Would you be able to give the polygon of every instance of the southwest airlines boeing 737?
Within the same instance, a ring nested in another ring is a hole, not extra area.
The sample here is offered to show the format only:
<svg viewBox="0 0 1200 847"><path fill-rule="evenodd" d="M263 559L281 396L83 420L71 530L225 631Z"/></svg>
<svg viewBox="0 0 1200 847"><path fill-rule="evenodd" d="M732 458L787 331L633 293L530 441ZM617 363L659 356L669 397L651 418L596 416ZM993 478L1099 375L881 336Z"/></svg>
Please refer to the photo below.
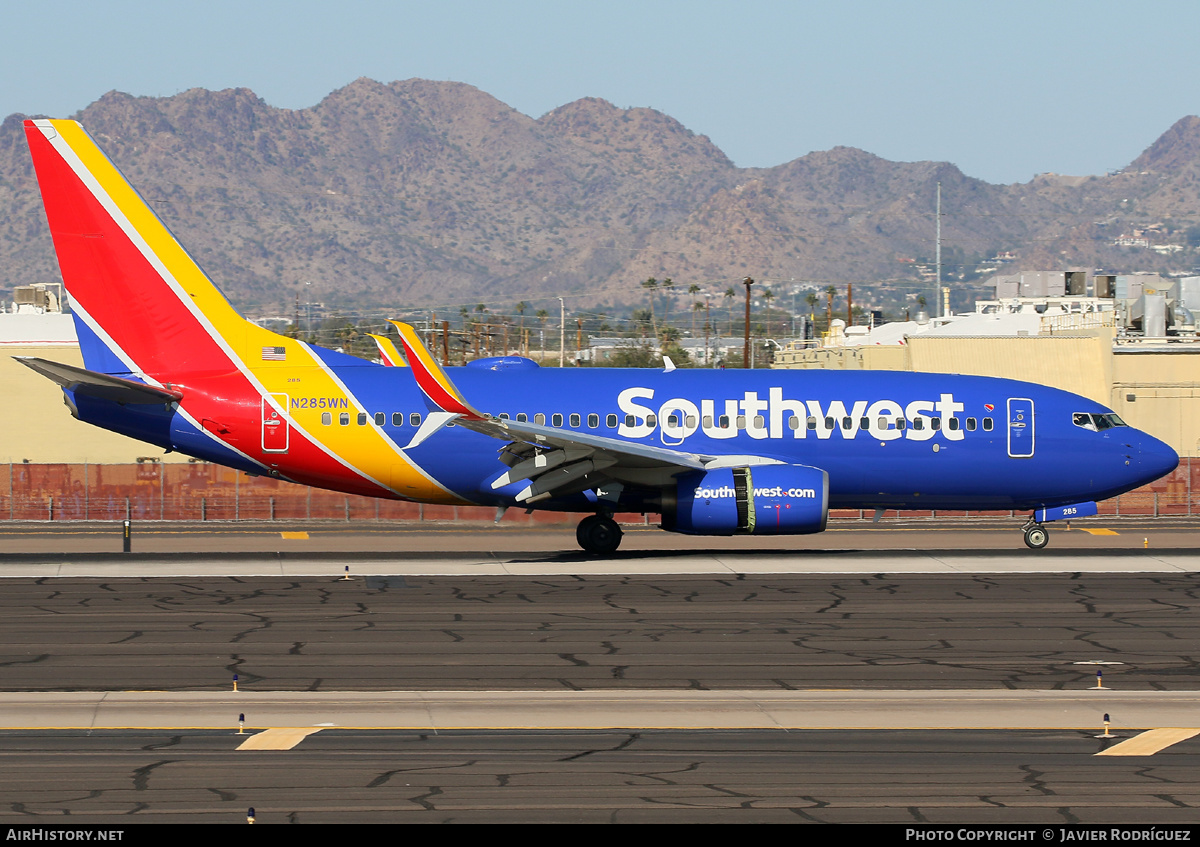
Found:
<svg viewBox="0 0 1200 847"><path fill-rule="evenodd" d="M585 551L613 552L622 539L614 512L658 513L665 530L702 535L818 533L824 529L830 508L884 509L1031 510L1023 535L1030 548L1046 546L1048 521L1096 514L1096 503L1154 480L1175 468L1179 458L1166 444L1123 423L1108 407L1066 392L1011 380L926 373L675 369L544 369L529 359L499 356L444 370L409 326L395 321L404 355L381 335L381 365L270 332L241 318L85 131L72 120L28 120L25 128L65 286L70 295L85 368L29 358L23 362L61 385L72 413L81 420L174 451L254 473L348 493L431 503L472 504L585 513L576 534Z"/></svg>

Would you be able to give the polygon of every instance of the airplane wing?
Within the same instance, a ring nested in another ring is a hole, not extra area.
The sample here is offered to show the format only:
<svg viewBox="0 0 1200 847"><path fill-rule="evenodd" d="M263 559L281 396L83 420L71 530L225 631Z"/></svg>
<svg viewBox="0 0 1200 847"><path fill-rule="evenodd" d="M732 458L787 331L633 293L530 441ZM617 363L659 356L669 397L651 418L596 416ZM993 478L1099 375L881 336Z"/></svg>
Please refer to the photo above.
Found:
<svg viewBox="0 0 1200 847"><path fill-rule="evenodd" d="M374 339L378 349L382 362L385 366L398 367L406 367L406 364L399 353L393 342L385 336L367 333Z"/></svg>
<svg viewBox="0 0 1200 847"><path fill-rule="evenodd" d="M636 443L614 438L501 418L478 411L467 401L423 345L414 329L403 322L393 321L399 332L411 370L434 411L408 446L413 448L449 422L505 442L500 458L510 468L491 483L493 490L525 480L530 484L515 496L518 501L528 503L596 488L616 499L621 487L612 488L612 482L662 484L682 472L735 466L781 464L778 460L753 456L714 456Z"/></svg>

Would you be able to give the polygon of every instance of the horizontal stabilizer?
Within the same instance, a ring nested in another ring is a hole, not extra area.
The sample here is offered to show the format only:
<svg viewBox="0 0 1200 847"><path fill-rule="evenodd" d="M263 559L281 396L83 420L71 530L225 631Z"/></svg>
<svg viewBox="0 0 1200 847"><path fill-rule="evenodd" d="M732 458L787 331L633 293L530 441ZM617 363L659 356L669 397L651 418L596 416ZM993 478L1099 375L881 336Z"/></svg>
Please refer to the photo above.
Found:
<svg viewBox="0 0 1200 847"><path fill-rule="evenodd" d="M18 361L74 393L125 404L155 404L175 402L184 396L180 390L155 387L144 383L33 357L14 357Z"/></svg>

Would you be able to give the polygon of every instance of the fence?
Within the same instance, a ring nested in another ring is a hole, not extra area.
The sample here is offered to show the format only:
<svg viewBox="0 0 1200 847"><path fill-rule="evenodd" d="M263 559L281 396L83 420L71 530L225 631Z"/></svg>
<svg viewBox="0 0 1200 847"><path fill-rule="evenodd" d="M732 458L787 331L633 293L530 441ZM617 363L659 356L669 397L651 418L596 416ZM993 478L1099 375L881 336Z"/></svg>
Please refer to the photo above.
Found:
<svg viewBox="0 0 1200 847"><path fill-rule="evenodd" d="M0 521L141 520L188 521L280 520L494 521L496 512L492 507L428 505L341 494L300 486L266 477L256 477L216 465L199 463L177 464L150 463L121 465L68 464L21 464L0 465ZM1184 458L1173 473L1145 487L1099 504L1101 515L1142 516L1200 516L1200 459ZM511 509L503 522L572 523L578 518L569 514ZM990 515L1001 516L1009 513L938 510L890 512L905 517ZM871 517L873 513L856 510L833 510L831 518ZM617 519L627 523L643 523L646 519L639 514L622 514Z"/></svg>
<svg viewBox="0 0 1200 847"><path fill-rule="evenodd" d="M166 464L148 462L141 464L0 464L0 521L145 520L182 521L265 521L270 520L495 521L496 509L489 507L421 504L356 496L305 487L267 477L259 477L206 463ZM536 512L527 515L523 509L511 509L504 515L503 523L574 523L578 517L564 513ZM644 522L641 514L617 516L624 522Z"/></svg>

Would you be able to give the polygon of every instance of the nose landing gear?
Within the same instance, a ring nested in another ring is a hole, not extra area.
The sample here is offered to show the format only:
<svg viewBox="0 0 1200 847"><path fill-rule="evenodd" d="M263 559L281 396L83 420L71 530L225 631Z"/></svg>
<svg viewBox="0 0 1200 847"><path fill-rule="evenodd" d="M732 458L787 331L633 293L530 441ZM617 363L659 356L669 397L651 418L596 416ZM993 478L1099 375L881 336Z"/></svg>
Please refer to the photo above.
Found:
<svg viewBox="0 0 1200 847"><path fill-rule="evenodd" d="M1027 546L1032 549L1041 549L1047 546L1048 540L1048 532L1043 525L1032 520L1023 527L1024 537L1024 541Z"/></svg>
<svg viewBox="0 0 1200 847"><path fill-rule="evenodd" d="M623 534L618 524L611 518L605 515L596 514L588 516L581 521L577 528L576 534L578 543L584 551L595 554L606 555L615 552L620 544Z"/></svg>

